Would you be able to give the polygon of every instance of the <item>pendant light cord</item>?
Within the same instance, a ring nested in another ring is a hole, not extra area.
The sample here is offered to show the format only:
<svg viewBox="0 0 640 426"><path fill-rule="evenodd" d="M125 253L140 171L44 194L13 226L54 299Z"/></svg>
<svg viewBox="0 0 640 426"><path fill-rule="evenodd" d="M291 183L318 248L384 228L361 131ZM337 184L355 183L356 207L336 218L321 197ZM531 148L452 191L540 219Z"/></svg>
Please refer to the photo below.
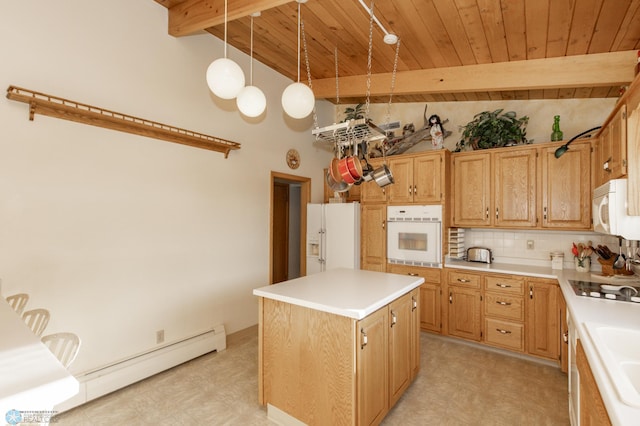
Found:
<svg viewBox="0 0 640 426"><path fill-rule="evenodd" d="M297 28L298 32L297 41L297 59L298 63L297 74L297 81L299 84L300 80L300 25L301 17L300 19L301 8L301 4L302 3L298 2L298 13Z"/></svg>
<svg viewBox="0 0 640 426"><path fill-rule="evenodd" d="M224 57L227 58L227 0L225 0L224 25Z"/></svg>
<svg viewBox="0 0 640 426"><path fill-rule="evenodd" d="M252 14L251 16L250 27L251 38L250 45L250 86L253 86L253 22L254 18Z"/></svg>

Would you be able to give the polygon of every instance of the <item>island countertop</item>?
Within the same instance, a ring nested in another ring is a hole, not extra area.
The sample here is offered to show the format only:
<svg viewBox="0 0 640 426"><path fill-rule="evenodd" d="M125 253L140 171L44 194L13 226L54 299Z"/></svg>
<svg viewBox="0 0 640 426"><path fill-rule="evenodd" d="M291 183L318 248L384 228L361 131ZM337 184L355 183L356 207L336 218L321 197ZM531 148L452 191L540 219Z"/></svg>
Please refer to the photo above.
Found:
<svg viewBox="0 0 640 426"><path fill-rule="evenodd" d="M254 295L356 319L362 319L401 296L421 285L424 281L423 277L342 268L338 268L272 285L257 288L252 291Z"/></svg>

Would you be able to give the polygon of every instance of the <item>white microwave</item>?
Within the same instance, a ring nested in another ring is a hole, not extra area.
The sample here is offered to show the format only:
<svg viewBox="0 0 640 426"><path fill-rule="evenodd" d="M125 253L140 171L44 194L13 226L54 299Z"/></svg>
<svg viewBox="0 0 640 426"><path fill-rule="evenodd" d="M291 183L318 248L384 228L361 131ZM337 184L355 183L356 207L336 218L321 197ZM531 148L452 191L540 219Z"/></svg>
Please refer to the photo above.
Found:
<svg viewBox="0 0 640 426"><path fill-rule="evenodd" d="M640 240L640 216L629 216L627 213L627 179L614 179L595 189L593 198L592 209L594 231L605 234L619 236L629 240Z"/></svg>

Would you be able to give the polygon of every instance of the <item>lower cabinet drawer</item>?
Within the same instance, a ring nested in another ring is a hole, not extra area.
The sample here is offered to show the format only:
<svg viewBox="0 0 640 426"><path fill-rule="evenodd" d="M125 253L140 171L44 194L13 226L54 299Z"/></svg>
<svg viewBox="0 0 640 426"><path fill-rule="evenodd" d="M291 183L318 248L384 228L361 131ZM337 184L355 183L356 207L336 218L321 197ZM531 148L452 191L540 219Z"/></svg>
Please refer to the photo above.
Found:
<svg viewBox="0 0 640 426"><path fill-rule="evenodd" d="M518 296L491 293L487 292L484 299L485 303L485 315L495 317L499 317L519 321L524 321L524 307L523 298Z"/></svg>
<svg viewBox="0 0 640 426"><path fill-rule="evenodd" d="M523 324L504 321L491 318L485 318L485 340L487 344L503 347L509 349L520 351L524 351L524 332L523 334L524 325Z"/></svg>

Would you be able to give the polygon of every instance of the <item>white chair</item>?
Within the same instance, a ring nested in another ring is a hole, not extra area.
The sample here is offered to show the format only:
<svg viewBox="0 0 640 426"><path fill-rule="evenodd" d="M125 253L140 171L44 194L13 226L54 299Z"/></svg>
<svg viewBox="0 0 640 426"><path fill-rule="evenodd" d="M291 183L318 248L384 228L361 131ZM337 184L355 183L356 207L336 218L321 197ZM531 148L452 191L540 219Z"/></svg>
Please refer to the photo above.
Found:
<svg viewBox="0 0 640 426"><path fill-rule="evenodd" d="M40 337L47 326L49 321L50 315L49 311L45 309L38 308L33 310L25 311L22 316L23 320L36 336Z"/></svg>
<svg viewBox="0 0 640 426"><path fill-rule="evenodd" d="M68 368L73 362L78 354L81 343L80 338L76 335L72 333L62 332L43 336L41 340L58 359L62 363L65 368Z"/></svg>
<svg viewBox="0 0 640 426"><path fill-rule="evenodd" d="M8 304L20 315L21 315L24 308L26 304L29 299L29 295L25 293L21 293L8 296L5 298Z"/></svg>

